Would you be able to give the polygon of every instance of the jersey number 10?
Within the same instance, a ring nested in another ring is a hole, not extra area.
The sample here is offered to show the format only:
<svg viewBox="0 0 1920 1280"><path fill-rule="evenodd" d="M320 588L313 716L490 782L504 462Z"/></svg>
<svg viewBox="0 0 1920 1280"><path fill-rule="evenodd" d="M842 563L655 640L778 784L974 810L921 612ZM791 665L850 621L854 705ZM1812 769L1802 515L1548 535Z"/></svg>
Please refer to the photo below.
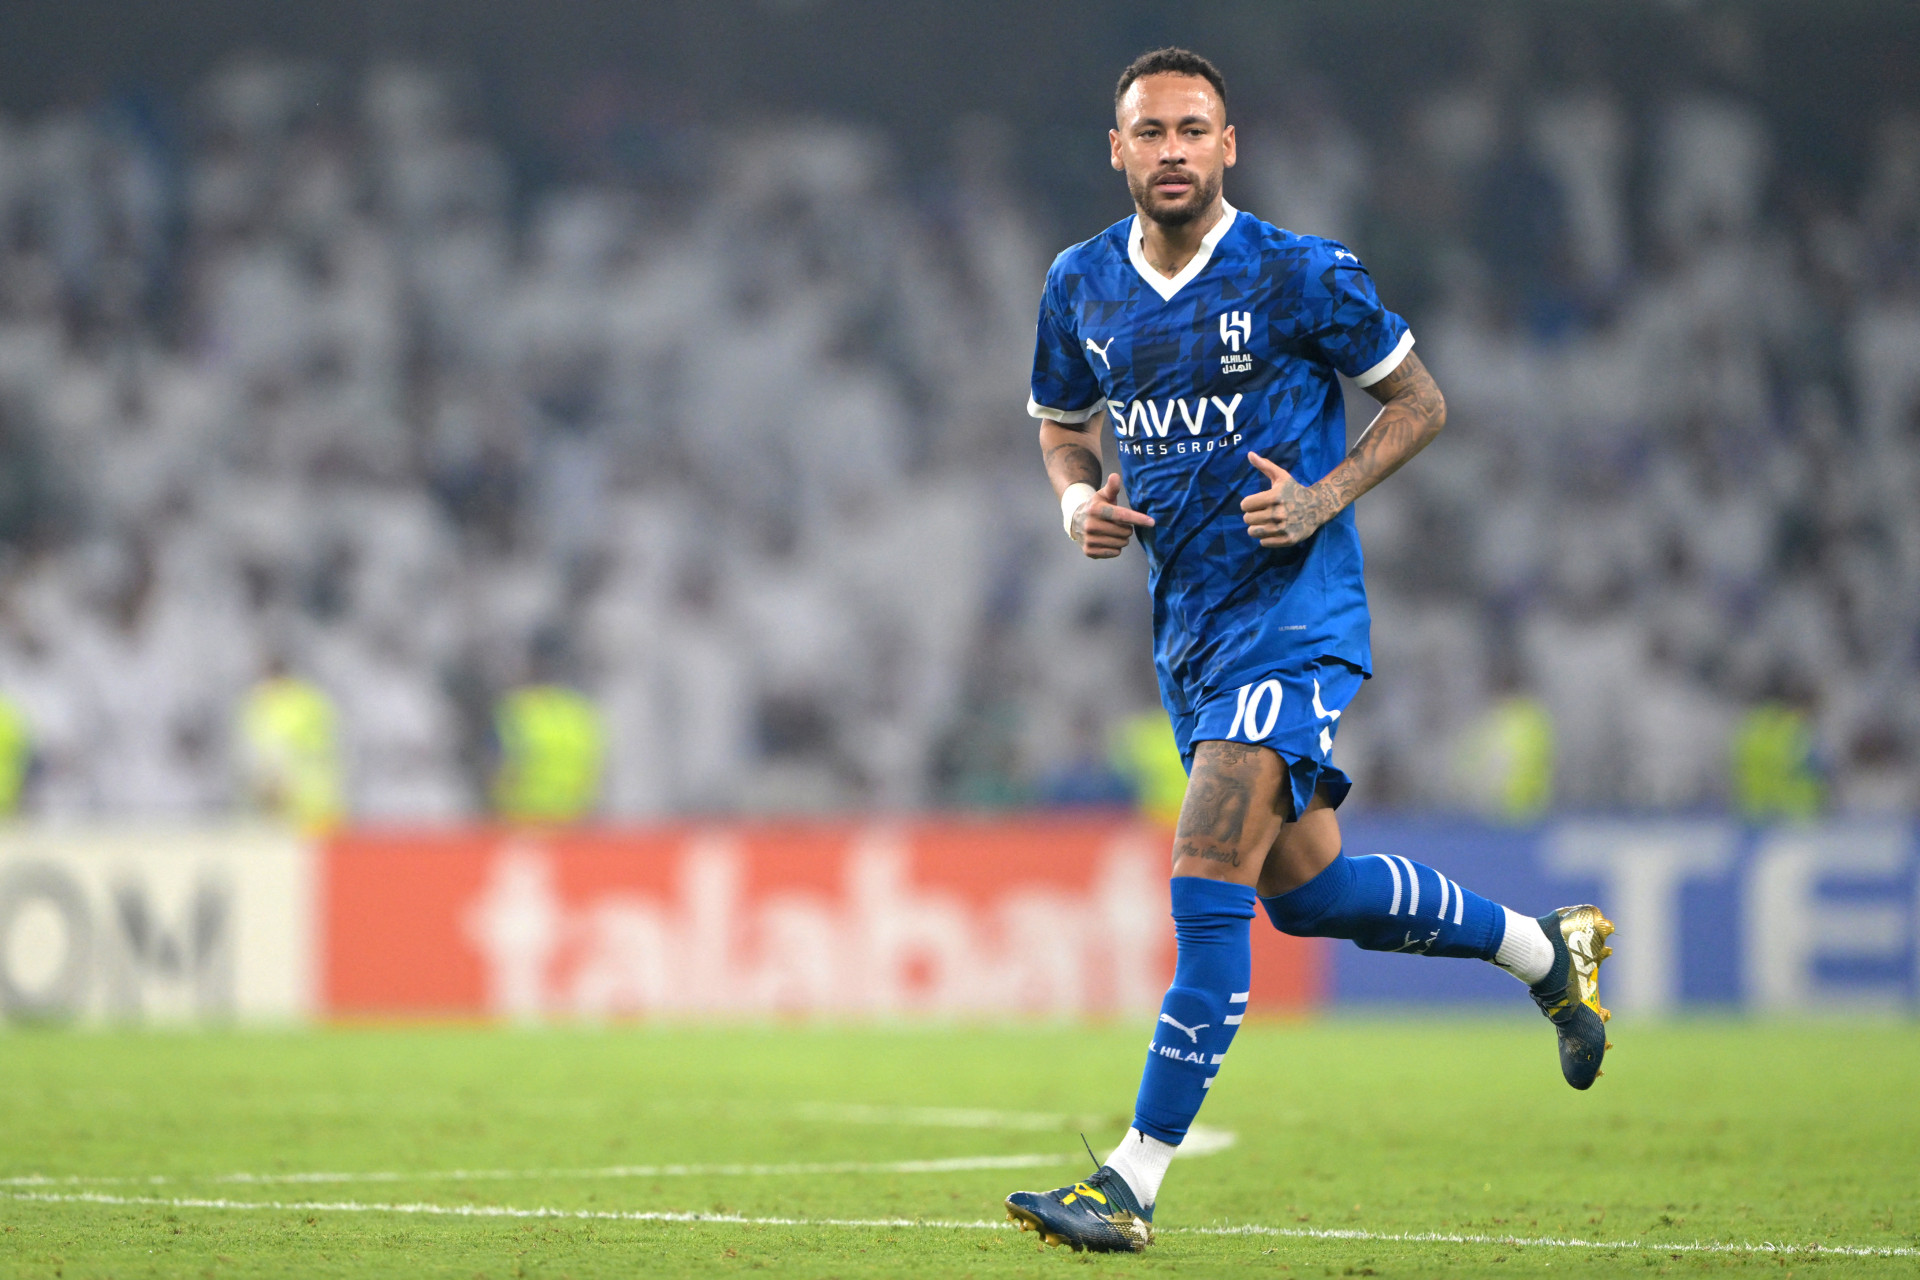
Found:
<svg viewBox="0 0 1920 1280"><path fill-rule="evenodd" d="M1282 687L1277 679L1268 679L1255 684L1244 685L1239 688L1236 711L1232 725L1226 736L1231 739L1240 734L1244 725L1246 741L1253 742L1264 740L1272 731L1278 719L1282 702Z"/></svg>

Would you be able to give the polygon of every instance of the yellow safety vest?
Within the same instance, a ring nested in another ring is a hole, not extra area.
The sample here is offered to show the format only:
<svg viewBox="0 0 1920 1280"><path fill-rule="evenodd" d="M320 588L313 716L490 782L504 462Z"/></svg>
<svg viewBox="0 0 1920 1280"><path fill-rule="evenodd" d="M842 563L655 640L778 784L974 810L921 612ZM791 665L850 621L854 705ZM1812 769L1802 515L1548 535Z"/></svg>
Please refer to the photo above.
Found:
<svg viewBox="0 0 1920 1280"><path fill-rule="evenodd" d="M32 760L32 740L31 729L25 716L11 700L0 696L0 815L11 815L17 811Z"/></svg>
<svg viewBox="0 0 1920 1280"><path fill-rule="evenodd" d="M1497 701L1470 731L1458 767L1467 774L1468 788L1481 797L1488 811L1506 821L1519 823L1537 819L1545 813L1552 801L1555 760L1555 740L1551 716L1539 698L1513 694Z"/></svg>
<svg viewBox="0 0 1920 1280"><path fill-rule="evenodd" d="M1163 711L1143 712L1123 722L1114 736L1110 760L1116 769L1133 784L1138 808L1145 817L1169 827L1176 826L1185 795L1188 780L1170 722Z"/></svg>
<svg viewBox="0 0 1920 1280"><path fill-rule="evenodd" d="M1825 806L1825 786L1814 766L1813 736L1805 715L1782 703L1769 703L1754 708L1742 718L1734 736L1732 751L1732 776L1735 808L1742 817L1756 821L1781 818L1802 819L1814 816Z"/></svg>
<svg viewBox="0 0 1920 1280"><path fill-rule="evenodd" d="M345 809L343 781L336 734L336 716L330 697L314 683L291 677L274 677L261 682L250 691L242 708L241 731L256 789L269 811L310 833L327 830L341 822Z"/></svg>
<svg viewBox="0 0 1920 1280"><path fill-rule="evenodd" d="M605 749L605 734L599 714L587 697L573 690L554 685L532 685L513 690L501 699L494 716L502 755L493 785L493 801L498 815L514 822L559 823L576 821L590 815L598 800Z"/></svg>

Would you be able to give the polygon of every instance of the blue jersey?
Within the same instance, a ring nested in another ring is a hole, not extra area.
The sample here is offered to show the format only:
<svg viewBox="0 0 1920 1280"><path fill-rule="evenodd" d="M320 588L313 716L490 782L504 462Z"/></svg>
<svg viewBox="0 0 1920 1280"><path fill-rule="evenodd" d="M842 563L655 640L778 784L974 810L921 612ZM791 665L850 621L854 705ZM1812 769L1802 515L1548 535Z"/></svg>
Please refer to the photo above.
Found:
<svg viewBox="0 0 1920 1280"><path fill-rule="evenodd" d="M1117 439L1128 504L1157 521L1138 533L1149 562L1154 608L1155 657L1164 696L1176 716L1254 677L1329 657L1370 671L1369 625L1360 546L1351 506L1296 548L1264 550L1246 530L1239 501L1271 486L1245 457L1254 450L1309 486L1335 467L1348 451L1338 371L1367 386L1395 370L1414 342L1406 322L1383 307L1358 257L1334 241L1287 232L1228 206L1184 270L1168 279L1146 263L1137 217L1061 253L1049 270L1039 316L1029 412L1035 416L1084 423L1105 408Z"/></svg>

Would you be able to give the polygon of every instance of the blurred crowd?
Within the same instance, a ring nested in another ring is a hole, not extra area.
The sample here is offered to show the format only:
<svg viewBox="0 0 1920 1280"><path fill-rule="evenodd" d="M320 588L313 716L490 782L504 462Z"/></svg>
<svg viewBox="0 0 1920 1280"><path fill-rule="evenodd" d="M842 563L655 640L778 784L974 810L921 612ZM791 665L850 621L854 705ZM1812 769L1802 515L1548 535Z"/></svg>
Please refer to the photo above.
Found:
<svg viewBox="0 0 1920 1280"><path fill-rule="evenodd" d="M1347 762L1406 802L1499 804L1498 741L1524 753L1523 706L1551 736L1550 800L1559 807L1679 810L1732 806L1750 813L1911 812L1920 807L1920 241L1920 116L1889 109L1865 123L1865 175L1855 191L1785 166L1781 119L1764 109L1765 73L1750 32L1733 22L1708 30L1695 82L1631 105L1589 73L1517 81L1496 45L1476 74L1411 107L1391 144L1371 152L1334 115L1309 108L1265 172L1271 210L1285 224L1293 189L1307 192L1302 210L1355 237L1381 277L1408 287L1425 358L1448 395L1452 424L1437 446L1361 503L1380 675L1343 738ZM1798 137L1801 159L1824 144Z"/></svg>
<svg viewBox="0 0 1920 1280"><path fill-rule="evenodd" d="M1137 717L1155 707L1141 560L1090 566L1062 539L1022 408L1036 298L1054 244L1043 197L1008 184L1011 134L991 119L958 121L948 153L908 171L880 135L830 123L666 128L648 141L647 178L523 183L453 75L397 62L356 72L243 60L209 77L169 124L129 99L0 122L0 748L17 740L24 808L47 815L203 816L287 801L290 769L327 773L312 815L421 822L514 808L512 771L546 743L589 784L555 775L552 816L1114 802L1141 786ZM1712 810L1739 800L1741 744L1778 725L1818 807L1885 813L1920 806L1920 119L1885 113L1858 191L1803 189L1781 172L1768 118L1735 68L1648 108L1578 79L1516 79L1494 60L1363 134L1327 88L1304 79L1273 120L1244 120L1235 203L1281 225L1342 238L1368 261L1450 399L1450 427L1430 452L1362 502L1378 674L1343 724L1338 757L1356 778L1355 805Z"/></svg>
<svg viewBox="0 0 1920 1280"><path fill-rule="evenodd" d="M601 808L607 815L927 804L977 772L1022 795L1011 750L968 765L964 709L992 630L990 601L1032 577L1025 536L1050 524L1017 394L1044 251L1017 212L967 189L995 159L990 128L957 136L952 205L921 211L890 183L882 143L849 129L804 124L684 139L697 157L661 156L658 193L582 184L540 194L513 191L501 152L464 119L450 78L395 64L344 82L312 68L250 61L211 77L191 106L191 137L171 148L136 108L113 101L0 130L0 412L4 412L0 687L30 728L34 764L25 802L46 813L203 814L247 803L260 768L242 707L262 679L297 680L326 696L253 717L289 737L330 739L344 809L368 820L431 820L478 811L498 782L505 695L538 684L584 691L603 725ZM1017 607L1020 650L1050 651L1059 620Z"/></svg>

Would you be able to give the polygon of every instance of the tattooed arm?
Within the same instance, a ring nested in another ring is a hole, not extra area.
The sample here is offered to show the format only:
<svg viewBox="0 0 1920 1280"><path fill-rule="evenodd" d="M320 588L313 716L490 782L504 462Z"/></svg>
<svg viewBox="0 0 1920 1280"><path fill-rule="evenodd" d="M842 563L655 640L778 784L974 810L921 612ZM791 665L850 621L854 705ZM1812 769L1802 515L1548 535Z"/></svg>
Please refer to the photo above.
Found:
<svg viewBox="0 0 1920 1280"><path fill-rule="evenodd" d="M1118 556L1132 536L1134 527L1154 525L1152 518L1119 504L1119 475L1114 473L1101 482L1100 432L1106 420L1102 412L1087 422L1074 425L1041 418L1039 437L1045 468L1058 498L1075 484L1085 484L1096 491L1073 513L1069 534L1089 558L1110 558Z"/></svg>
<svg viewBox="0 0 1920 1280"><path fill-rule="evenodd" d="M1442 428L1446 419L1445 400L1416 353L1410 351L1395 370L1365 390L1384 406L1340 464L1312 487L1299 485L1285 470L1254 453L1249 461L1273 483L1271 489L1242 500L1243 517L1250 533L1263 547L1277 548L1298 544L1424 448Z"/></svg>

